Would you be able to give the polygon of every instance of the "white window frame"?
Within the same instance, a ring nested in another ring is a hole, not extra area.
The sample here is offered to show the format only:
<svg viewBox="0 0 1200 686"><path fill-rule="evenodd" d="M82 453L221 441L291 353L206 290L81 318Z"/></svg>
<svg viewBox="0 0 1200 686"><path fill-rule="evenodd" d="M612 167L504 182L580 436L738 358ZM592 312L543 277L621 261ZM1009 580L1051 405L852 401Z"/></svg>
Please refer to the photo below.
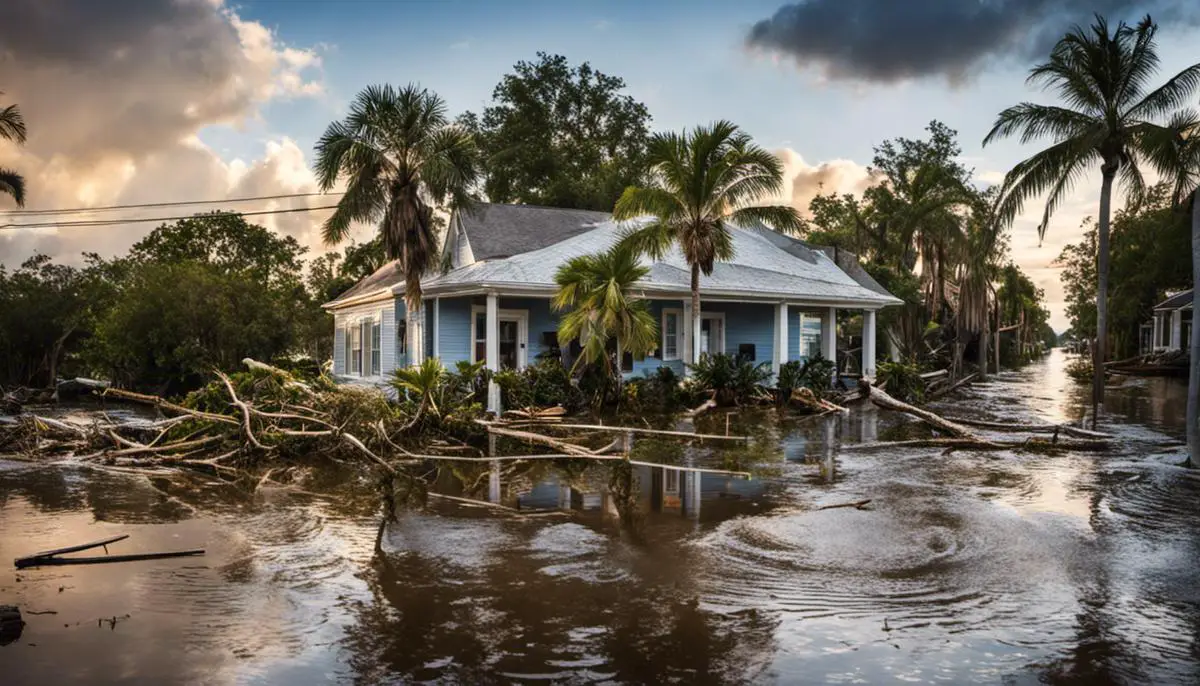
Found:
<svg viewBox="0 0 1200 686"><path fill-rule="evenodd" d="M685 346L683 312L682 308L663 308L661 315L661 336L662 340L661 357L662 361L676 361L682 359L682 354ZM667 341L667 318L672 315L676 317L675 345L676 349L674 355L668 354Z"/></svg>
<svg viewBox="0 0 1200 686"><path fill-rule="evenodd" d="M354 376L363 377L362 363L363 359L362 323L362 319L355 319L350 324L347 332L350 342L348 346L348 356L346 370L348 376ZM357 351L355 347L355 339L356 335L358 340Z"/></svg>
<svg viewBox="0 0 1200 686"><path fill-rule="evenodd" d="M704 312L702 309L700 318L701 320L701 334L703 334L703 320L720 320L720 333L718 346L719 350L716 354L710 349L707 354L711 355L718 354L724 354L726 350L726 335L727 331L726 322L726 317L724 312ZM694 343L699 346L699 340Z"/></svg>
<svg viewBox="0 0 1200 686"><path fill-rule="evenodd" d="M798 357L802 360L806 360L811 359L811 356L805 354L806 333L805 324L806 320L811 320L816 321L821 325L821 329L816 335L817 346L816 347L816 352L821 355L821 350L824 322L823 318L818 314L807 313L802 311L798 313L799 320L798 335Z"/></svg>
<svg viewBox="0 0 1200 686"><path fill-rule="evenodd" d="M369 358L370 364L370 376L377 377L382 375L382 356L383 352L382 335L383 335L382 316L369 318L368 320L370 335L369 349L364 344L364 348L370 351L364 353L364 361ZM376 359L378 359L378 369L376 366ZM376 337L376 331L378 331L378 337Z"/></svg>
<svg viewBox="0 0 1200 686"><path fill-rule="evenodd" d="M497 320L516 320L518 327L518 362L517 370L524 370L528 364L527 356L529 345L528 337L529 323L529 311L524 309L498 309L497 314ZM486 305L473 305L471 309L470 344L470 357L472 364L480 361L476 354L476 346L478 333L477 328L477 322L479 314L486 314L487 309Z"/></svg>

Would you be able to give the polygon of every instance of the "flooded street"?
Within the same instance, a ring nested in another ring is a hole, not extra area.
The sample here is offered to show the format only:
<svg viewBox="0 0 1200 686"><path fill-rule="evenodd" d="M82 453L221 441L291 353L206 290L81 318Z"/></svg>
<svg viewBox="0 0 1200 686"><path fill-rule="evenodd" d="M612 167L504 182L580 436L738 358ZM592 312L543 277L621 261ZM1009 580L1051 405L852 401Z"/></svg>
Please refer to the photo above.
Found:
<svg viewBox="0 0 1200 686"><path fill-rule="evenodd" d="M385 528L372 484L325 475L298 492L267 488L253 496L201 476L148 478L0 460L0 604L19 604L28 626L0 650L0 675L8 683L524 683L652 682L721 683L1200 683L1200 474L1179 468L1186 387L1169 379L1129 379L1112 388L1100 428L1120 436L1119 447L1105 453L953 452L930 449L842 449L847 444L885 440L905 418L869 410L814 420L734 416L730 430L759 438L750 479L724 473L607 463L466 463L431 474L428 507L401 509ZM945 415L1027 423L1077 421L1087 408L1086 389L1067 380L1065 354L1059 352L932 407ZM30 552L127 533L113 553L206 548L205 557L14 571L7 561ZM708 448L681 456L691 467L743 469L748 456ZM645 442L642 459L676 462L670 448ZM723 434L726 417L715 414L697 428ZM869 508L817 508L870 499Z"/></svg>

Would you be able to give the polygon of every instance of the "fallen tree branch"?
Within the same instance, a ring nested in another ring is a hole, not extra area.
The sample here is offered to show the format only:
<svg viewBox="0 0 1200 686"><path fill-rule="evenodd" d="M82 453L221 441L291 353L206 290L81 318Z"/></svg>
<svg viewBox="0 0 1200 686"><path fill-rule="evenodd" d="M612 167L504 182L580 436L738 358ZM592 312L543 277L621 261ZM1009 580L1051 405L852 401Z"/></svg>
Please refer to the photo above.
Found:
<svg viewBox="0 0 1200 686"><path fill-rule="evenodd" d="M882 408L905 413L918 418L937 429L951 436L979 441L980 440L964 427L947 420L927 410L913 406L895 399L884 391L863 380L860 384L860 392L867 397L875 404Z"/></svg>
<svg viewBox="0 0 1200 686"><path fill-rule="evenodd" d="M818 510L825 510L843 508L853 508L861 510L865 509L865 506L872 502L871 498L859 501L822 506L815 509Z"/></svg>
<svg viewBox="0 0 1200 686"><path fill-rule="evenodd" d="M101 394L102 398L110 396L129 401L153 406L161 410L169 411L179 415L185 415L200 419L217 422L238 425L239 423L236 419L227 415L223 415L190 409L166 400L158 396L143 394L110 387Z"/></svg>
<svg viewBox="0 0 1200 686"><path fill-rule="evenodd" d="M596 452L579 445L547 436L537 433L510 429L486 420L476 419L476 423L485 426L489 433L532 442L540 443L567 453L583 457L596 457Z"/></svg>
<svg viewBox="0 0 1200 686"><path fill-rule="evenodd" d="M1033 433L1047 433L1051 434L1060 432L1064 434L1080 438L1102 440L1112 439L1113 435L1080 428L1068 425L1040 424L1019 424L969 419L955 417L950 420L960 424L999 431L1008 431L1012 432L1021 431Z"/></svg>
<svg viewBox="0 0 1200 686"><path fill-rule="evenodd" d="M228 376L219 370L215 370L216 375L222 381L229 393L233 404L240 409L243 415L242 429L250 443L261 450L269 450L268 447L262 444L253 433L252 422L252 414L251 409L248 404L238 398L231 381Z"/></svg>

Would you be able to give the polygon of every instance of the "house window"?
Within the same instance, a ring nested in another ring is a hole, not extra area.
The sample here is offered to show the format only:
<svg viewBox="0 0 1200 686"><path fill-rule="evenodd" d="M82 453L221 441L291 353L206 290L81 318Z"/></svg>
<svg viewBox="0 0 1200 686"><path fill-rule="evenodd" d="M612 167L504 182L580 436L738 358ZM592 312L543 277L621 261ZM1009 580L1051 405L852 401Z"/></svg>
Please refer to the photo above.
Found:
<svg viewBox="0 0 1200 686"><path fill-rule="evenodd" d="M662 314L662 333L663 337L662 350L662 359L666 361L679 360L682 346L682 310L674 309L663 309Z"/></svg>
<svg viewBox="0 0 1200 686"><path fill-rule="evenodd" d="M350 374L352 350L352 327L347 326L343 328L343 364L341 370L342 375Z"/></svg>
<svg viewBox="0 0 1200 686"><path fill-rule="evenodd" d="M634 369L634 357L632 353L624 350L621 355L621 373L632 373Z"/></svg>
<svg viewBox="0 0 1200 686"><path fill-rule="evenodd" d="M487 357L487 321L486 312L475 314L474 341L473 340L474 354L472 361L484 361Z"/></svg>
<svg viewBox="0 0 1200 686"><path fill-rule="evenodd" d="M396 346L398 356L403 356L407 354L407 320L402 316L397 318L396 325Z"/></svg>
<svg viewBox="0 0 1200 686"><path fill-rule="evenodd" d="M350 353L348 357L348 364L349 374L362 376L362 329L361 325L353 325L349 331L349 347Z"/></svg>
<svg viewBox="0 0 1200 686"><path fill-rule="evenodd" d="M805 359L811 359L819 355L821 351L821 344L822 324L819 316L800 313L800 358Z"/></svg>
<svg viewBox="0 0 1200 686"><path fill-rule="evenodd" d="M741 343L738 348L738 357L740 360L753 362L756 361L756 344Z"/></svg>
<svg viewBox="0 0 1200 686"><path fill-rule="evenodd" d="M381 373L381 321L372 321L369 323L370 329L370 350L371 372L372 376L379 376Z"/></svg>

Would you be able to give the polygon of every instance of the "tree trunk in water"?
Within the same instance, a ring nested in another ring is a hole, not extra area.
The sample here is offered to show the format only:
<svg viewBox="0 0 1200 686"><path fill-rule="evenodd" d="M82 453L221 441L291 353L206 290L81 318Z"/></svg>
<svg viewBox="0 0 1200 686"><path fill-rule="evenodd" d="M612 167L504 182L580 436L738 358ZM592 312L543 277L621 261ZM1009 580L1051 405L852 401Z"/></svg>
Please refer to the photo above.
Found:
<svg viewBox="0 0 1200 686"><path fill-rule="evenodd" d="M692 320L689 324L692 328L692 362L693 364L699 361L700 353L701 317L700 290L700 268L698 263L691 265L691 282Z"/></svg>
<svg viewBox="0 0 1200 686"><path fill-rule="evenodd" d="M1106 162L1103 168L1103 176L1097 232L1098 239L1097 246L1097 334L1093 364L1093 429L1097 426L1099 409L1103 402L1104 386L1104 362L1106 358L1107 340L1107 302L1109 259L1109 241L1112 187L1118 167L1117 163Z"/></svg>
<svg viewBox="0 0 1200 686"><path fill-rule="evenodd" d="M989 334L988 329L988 313L986 305L986 291L985 293L985 305L982 320L977 353L977 364L981 381L986 381L988 377L988 338Z"/></svg>
<svg viewBox="0 0 1200 686"><path fill-rule="evenodd" d="M1186 414L1187 426L1186 430L1189 456L1189 466L1200 467L1200 457L1197 453L1200 416L1200 337L1197 333L1197 320L1193 317L1190 346L1190 364ZM1192 254L1194 289L1200 289L1200 188L1192 195Z"/></svg>

